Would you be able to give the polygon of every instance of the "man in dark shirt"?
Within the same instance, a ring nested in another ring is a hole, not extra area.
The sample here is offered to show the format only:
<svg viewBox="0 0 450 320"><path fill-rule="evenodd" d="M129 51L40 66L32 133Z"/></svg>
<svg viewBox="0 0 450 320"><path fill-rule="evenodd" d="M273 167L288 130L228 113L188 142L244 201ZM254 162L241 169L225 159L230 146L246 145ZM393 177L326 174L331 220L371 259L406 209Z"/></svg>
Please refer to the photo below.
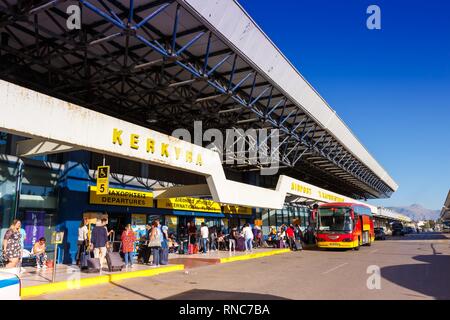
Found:
<svg viewBox="0 0 450 320"><path fill-rule="evenodd" d="M95 258L99 258L100 260L101 265L103 266L106 255L107 252L106 247L108 240L108 234L109 234L105 225L106 225L107 219L102 218L100 223L97 223L95 227L94 227L92 231L91 242L94 249L94 256Z"/></svg>

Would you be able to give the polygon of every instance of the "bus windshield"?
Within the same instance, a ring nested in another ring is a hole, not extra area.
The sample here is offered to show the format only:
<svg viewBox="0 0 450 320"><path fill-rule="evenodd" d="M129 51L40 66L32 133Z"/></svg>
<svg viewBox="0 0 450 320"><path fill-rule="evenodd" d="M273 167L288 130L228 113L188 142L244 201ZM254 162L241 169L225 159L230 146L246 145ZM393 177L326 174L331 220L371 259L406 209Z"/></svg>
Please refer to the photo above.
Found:
<svg viewBox="0 0 450 320"><path fill-rule="evenodd" d="M328 207L324 208L319 208L319 231L328 231L347 232L351 232L353 228L350 212L352 208L346 207Z"/></svg>

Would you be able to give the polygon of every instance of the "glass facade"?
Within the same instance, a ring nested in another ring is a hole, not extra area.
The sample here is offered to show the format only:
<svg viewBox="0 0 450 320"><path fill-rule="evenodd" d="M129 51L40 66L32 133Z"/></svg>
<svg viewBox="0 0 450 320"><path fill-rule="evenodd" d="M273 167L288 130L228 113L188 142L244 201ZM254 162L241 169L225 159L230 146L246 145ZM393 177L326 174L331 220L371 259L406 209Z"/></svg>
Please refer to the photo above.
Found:
<svg viewBox="0 0 450 320"><path fill-rule="evenodd" d="M280 227L283 223L287 225L294 222L296 219L303 230L309 225L309 220L310 210L308 207L291 205L286 204L284 208L280 210L263 210L262 214L263 230L263 234L268 234L270 226Z"/></svg>
<svg viewBox="0 0 450 320"><path fill-rule="evenodd" d="M1 239L3 239L3 236L16 214L15 212L16 192L16 182L19 170L19 164L17 163L6 162L0 161L0 219L1 235ZM0 157L4 157L1 154Z"/></svg>
<svg viewBox="0 0 450 320"><path fill-rule="evenodd" d="M12 220L16 218L21 220L23 227L27 233L25 240L25 248L30 250L36 238L44 236L47 240L51 238L51 234L55 230L57 206L58 198L57 189L59 170L45 165L41 162L36 166L27 163L20 165L20 160L13 156L0 155L0 217L1 237L3 238L4 233L9 226ZM16 190L20 190L20 195L16 211L16 203L17 199Z"/></svg>

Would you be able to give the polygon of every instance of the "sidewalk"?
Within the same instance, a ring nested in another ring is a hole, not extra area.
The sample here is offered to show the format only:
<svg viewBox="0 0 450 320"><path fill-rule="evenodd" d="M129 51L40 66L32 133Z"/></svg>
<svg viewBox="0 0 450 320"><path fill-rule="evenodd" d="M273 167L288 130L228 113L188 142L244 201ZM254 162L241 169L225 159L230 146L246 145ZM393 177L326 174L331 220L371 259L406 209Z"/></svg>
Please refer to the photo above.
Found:
<svg viewBox="0 0 450 320"><path fill-rule="evenodd" d="M169 260L171 263L182 264L188 269L191 269L200 266L210 264L215 264L246 260L255 259L290 252L290 249L286 248L285 249L263 248L258 248L250 252L237 251L232 253L228 251L209 251L205 254L201 253L189 255L172 254L169 256Z"/></svg>
<svg viewBox="0 0 450 320"><path fill-rule="evenodd" d="M169 254L169 265L157 267L152 267L140 264L134 264L133 268L125 268L120 272L109 272L104 269L99 273L87 273L81 272L77 266L63 265L57 265L55 282L52 284L52 277L53 269L38 270L32 267L24 267L25 271L20 276L22 289L20 294L24 298L60 291L75 289L123 280L133 278L154 276L159 274L190 269L206 265L225 263L236 261L255 259L290 252L290 249L277 249L269 248L267 249L256 249L251 252L238 252L218 251L189 255Z"/></svg>
<svg viewBox="0 0 450 320"><path fill-rule="evenodd" d="M157 267L152 267L145 265L136 265L131 268L125 268L120 272L110 272L103 270L99 273L87 273L81 272L77 266L61 265L57 265L55 282L52 284L52 277L53 269L39 270L32 267L28 267L24 268L26 271L20 275L22 289L21 294L22 297L27 297L65 290L76 289L126 279L141 277L149 277L164 273L184 270L184 266L179 264L169 264L169 265Z"/></svg>

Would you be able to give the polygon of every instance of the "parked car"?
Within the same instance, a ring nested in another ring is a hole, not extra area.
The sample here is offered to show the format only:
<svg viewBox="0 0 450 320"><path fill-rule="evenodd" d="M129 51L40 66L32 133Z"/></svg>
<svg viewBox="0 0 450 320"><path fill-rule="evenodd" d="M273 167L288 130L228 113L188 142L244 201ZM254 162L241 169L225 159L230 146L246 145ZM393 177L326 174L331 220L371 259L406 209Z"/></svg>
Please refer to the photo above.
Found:
<svg viewBox="0 0 450 320"><path fill-rule="evenodd" d="M405 226L404 231L405 234L409 234L414 233L414 229L411 227L406 227Z"/></svg>
<svg viewBox="0 0 450 320"><path fill-rule="evenodd" d="M396 222L392 224L392 235L395 236L404 236L405 234L403 224L399 222Z"/></svg>
<svg viewBox="0 0 450 320"><path fill-rule="evenodd" d="M375 238L375 240L386 240L386 235L385 231L383 227L379 227L381 228L374 228Z"/></svg>

